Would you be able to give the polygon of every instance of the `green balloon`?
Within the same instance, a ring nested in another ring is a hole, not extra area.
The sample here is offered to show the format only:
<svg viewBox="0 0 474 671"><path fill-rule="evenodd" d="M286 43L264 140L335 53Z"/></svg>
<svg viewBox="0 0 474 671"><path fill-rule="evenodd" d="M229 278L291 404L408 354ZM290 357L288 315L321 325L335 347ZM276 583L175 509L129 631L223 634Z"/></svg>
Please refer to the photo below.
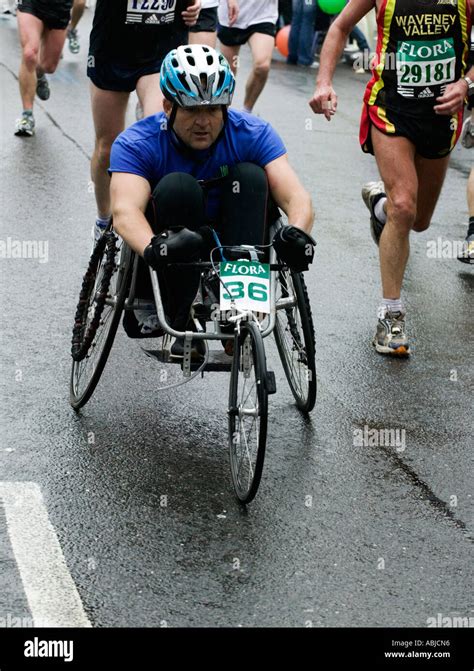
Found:
<svg viewBox="0 0 474 671"><path fill-rule="evenodd" d="M318 0L319 8L324 12L328 14L337 14L341 12L344 8L346 4L346 0Z"/></svg>

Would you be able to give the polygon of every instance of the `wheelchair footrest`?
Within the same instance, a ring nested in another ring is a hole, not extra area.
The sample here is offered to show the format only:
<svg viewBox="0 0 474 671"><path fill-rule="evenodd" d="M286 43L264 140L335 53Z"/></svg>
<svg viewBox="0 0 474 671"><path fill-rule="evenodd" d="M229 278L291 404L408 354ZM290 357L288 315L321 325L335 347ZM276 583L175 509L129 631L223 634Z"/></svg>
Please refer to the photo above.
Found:
<svg viewBox="0 0 474 671"><path fill-rule="evenodd" d="M203 368L203 372L230 372L232 364L232 357L229 357L225 352L215 351L210 351L208 360L205 367ZM174 364L182 365L182 359L169 359L168 354L165 350L160 349L150 350L141 347L142 351L148 356L162 363ZM203 361L196 360L191 362L191 371L195 371L201 368Z"/></svg>

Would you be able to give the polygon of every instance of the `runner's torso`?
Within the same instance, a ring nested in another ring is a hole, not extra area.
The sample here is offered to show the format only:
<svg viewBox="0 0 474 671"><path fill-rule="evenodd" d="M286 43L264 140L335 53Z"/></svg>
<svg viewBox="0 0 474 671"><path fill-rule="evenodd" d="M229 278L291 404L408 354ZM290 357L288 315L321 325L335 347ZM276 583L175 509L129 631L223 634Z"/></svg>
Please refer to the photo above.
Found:
<svg viewBox="0 0 474 671"><path fill-rule="evenodd" d="M458 80L466 72L470 34L470 13L469 0L385 0L380 4L377 16L378 32L376 67L372 79L367 88L365 96L366 103L414 115L424 115L431 112L438 96L442 95L447 85Z"/></svg>
<svg viewBox="0 0 474 671"><path fill-rule="evenodd" d="M172 49L187 42L187 29L181 19L181 13L186 5L185 0L97 0L90 40L90 55L103 59L110 59L123 64L139 64L159 59Z"/></svg>

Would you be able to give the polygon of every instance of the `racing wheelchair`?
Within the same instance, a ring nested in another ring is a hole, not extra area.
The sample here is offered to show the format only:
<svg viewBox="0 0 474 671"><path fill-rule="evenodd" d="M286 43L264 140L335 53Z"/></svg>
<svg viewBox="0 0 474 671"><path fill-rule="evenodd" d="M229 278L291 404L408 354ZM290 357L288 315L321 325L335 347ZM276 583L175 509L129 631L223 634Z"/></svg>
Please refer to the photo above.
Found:
<svg viewBox="0 0 474 671"><path fill-rule="evenodd" d="M146 303L137 296L138 265L143 262L114 231L111 223L94 248L81 288L74 322L71 353L70 402L76 412L90 400L102 375L122 317L127 312L146 309L156 311L162 334L158 348L143 348L147 355L162 363L180 365L184 381L209 372L225 372L230 374L228 405L228 439L232 482L239 502L248 503L255 497L261 480L266 448L269 404L268 397L276 392L275 374L266 366L265 338L274 336L286 377L298 408L308 414L315 406L317 387L315 357L315 337L310 302L302 273L294 272L279 261L272 245L220 247L211 251L209 260L172 265L200 269L200 287L190 313L192 330L176 331L168 321L158 274L149 267L153 301ZM173 360L170 346L177 337L184 343L182 359ZM210 350L211 341L226 342L226 352ZM200 340L204 354L197 361L193 353L193 345ZM273 225L275 230L283 224L279 220ZM221 260L215 259L217 249Z"/></svg>

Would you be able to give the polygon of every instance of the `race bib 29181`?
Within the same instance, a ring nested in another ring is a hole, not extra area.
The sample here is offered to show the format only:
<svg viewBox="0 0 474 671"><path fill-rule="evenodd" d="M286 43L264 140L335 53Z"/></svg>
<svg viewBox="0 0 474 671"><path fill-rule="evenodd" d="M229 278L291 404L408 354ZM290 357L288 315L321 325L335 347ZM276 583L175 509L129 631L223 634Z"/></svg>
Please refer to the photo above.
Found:
<svg viewBox="0 0 474 671"><path fill-rule="evenodd" d="M126 18L126 24L136 24L159 25L173 23L175 16L175 12L177 0L128 0Z"/></svg>
<svg viewBox="0 0 474 671"><path fill-rule="evenodd" d="M429 41L410 41L406 40L398 42L396 57L397 73L397 89L399 94L408 98L420 98L435 97L444 91L445 86L455 80L456 56L453 37Z"/></svg>

